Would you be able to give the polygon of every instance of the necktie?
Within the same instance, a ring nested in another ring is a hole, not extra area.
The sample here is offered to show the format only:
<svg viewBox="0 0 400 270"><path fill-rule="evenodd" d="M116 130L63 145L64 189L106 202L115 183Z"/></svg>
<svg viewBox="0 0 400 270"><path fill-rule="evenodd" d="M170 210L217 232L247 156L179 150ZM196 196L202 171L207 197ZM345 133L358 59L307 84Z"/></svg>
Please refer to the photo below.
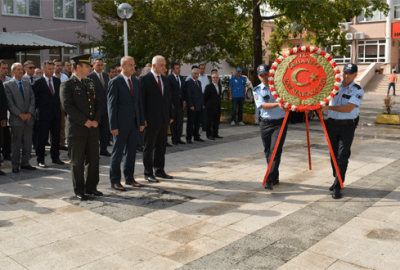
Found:
<svg viewBox="0 0 400 270"><path fill-rule="evenodd" d="M21 80L19 83L19 89L23 98L24 102L25 100L25 96L22 84Z"/></svg>
<svg viewBox="0 0 400 270"><path fill-rule="evenodd" d="M128 78L129 87L130 87L131 95L133 98L134 95L133 88L130 78Z"/></svg>
<svg viewBox="0 0 400 270"><path fill-rule="evenodd" d="M158 85L160 89L161 93L162 94L163 94L162 89L162 87L160 79L160 75L157 76L158 80Z"/></svg>
<svg viewBox="0 0 400 270"><path fill-rule="evenodd" d="M33 84L33 77L34 76L30 77L31 85Z"/></svg>
<svg viewBox="0 0 400 270"><path fill-rule="evenodd" d="M54 96L54 90L51 83L51 82L50 78L48 82L49 83L49 87L51 95Z"/></svg>
<svg viewBox="0 0 400 270"><path fill-rule="evenodd" d="M103 74L99 74L100 82L102 83L104 90L105 88L105 86L104 81L102 75Z"/></svg>

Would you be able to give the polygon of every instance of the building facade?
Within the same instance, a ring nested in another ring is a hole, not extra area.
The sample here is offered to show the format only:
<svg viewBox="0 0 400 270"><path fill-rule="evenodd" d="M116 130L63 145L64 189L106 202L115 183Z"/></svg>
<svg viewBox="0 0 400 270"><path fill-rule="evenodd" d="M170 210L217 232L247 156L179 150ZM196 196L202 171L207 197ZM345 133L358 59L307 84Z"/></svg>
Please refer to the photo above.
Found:
<svg viewBox="0 0 400 270"><path fill-rule="evenodd" d="M372 17L367 18L362 14L348 22L339 24L343 31L347 31L346 38L348 40L347 55L335 56L336 63L343 65L351 62L356 63L363 71L370 63L381 62L384 69L384 73L390 73L393 68L400 72L400 48L399 44L400 38L400 0L386 0L391 10L386 18L382 12L375 11ZM270 33L273 28L273 23L267 22L264 25L265 41L269 40ZM298 38L290 40L294 47L300 45L306 46L310 45ZM267 64L271 61L267 47L264 47L266 53L264 59ZM337 45L333 45L325 49L328 53ZM281 48L283 52L289 49L288 46Z"/></svg>
<svg viewBox="0 0 400 270"><path fill-rule="evenodd" d="M34 61L36 66L39 67L41 62L45 60L62 59L63 61L67 60L72 56L84 53L91 53L92 49L85 46L79 45L79 41L85 43L85 39L78 37L78 32L91 35L100 40L102 31L97 22L94 18L90 2L79 0L0 0L1 5L0 20L0 24L2 32L21 33L32 33L47 38L66 43L76 45L76 49L65 48L61 50L57 49L29 51L25 58L25 53L17 53L14 59L7 59L11 62L17 61L22 63L28 59Z"/></svg>

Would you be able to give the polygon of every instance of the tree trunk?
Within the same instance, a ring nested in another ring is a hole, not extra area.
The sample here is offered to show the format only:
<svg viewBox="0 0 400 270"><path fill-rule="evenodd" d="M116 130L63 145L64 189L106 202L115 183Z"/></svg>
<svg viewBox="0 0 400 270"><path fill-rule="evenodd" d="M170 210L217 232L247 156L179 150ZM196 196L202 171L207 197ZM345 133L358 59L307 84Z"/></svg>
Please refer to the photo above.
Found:
<svg viewBox="0 0 400 270"><path fill-rule="evenodd" d="M254 71L256 72L257 67L261 64L263 63L262 56L262 40L261 35L262 19L260 9L259 0L253 0L253 28L254 56L253 63Z"/></svg>

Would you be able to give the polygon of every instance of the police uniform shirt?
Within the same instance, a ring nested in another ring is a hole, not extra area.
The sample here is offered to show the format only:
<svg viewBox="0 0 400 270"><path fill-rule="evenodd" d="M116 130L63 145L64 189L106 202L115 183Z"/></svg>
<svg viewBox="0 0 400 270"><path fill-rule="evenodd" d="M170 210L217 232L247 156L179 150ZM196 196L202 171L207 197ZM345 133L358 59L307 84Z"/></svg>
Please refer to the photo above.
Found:
<svg viewBox="0 0 400 270"><path fill-rule="evenodd" d="M270 92L268 87L262 83L253 89L253 94L256 106L256 107L260 112L260 114L261 118L271 120L281 119L284 118L286 113L279 107L274 108L272 109L268 109L266 110L261 107L263 103L277 103L273 96Z"/></svg>
<svg viewBox="0 0 400 270"><path fill-rule="evenodd" d="M354 82L353 82L348 86L344 88L343 83L340 85L339 90L336 96L330 101L329 106L345 106L349 103L356 105L356 107L349 113L339 112L331 110L328 110L328 117L333 119L340 120L348 120L357 118L359 113L359 107L363 98L364 94L364 90L360 86Z"/></svg>

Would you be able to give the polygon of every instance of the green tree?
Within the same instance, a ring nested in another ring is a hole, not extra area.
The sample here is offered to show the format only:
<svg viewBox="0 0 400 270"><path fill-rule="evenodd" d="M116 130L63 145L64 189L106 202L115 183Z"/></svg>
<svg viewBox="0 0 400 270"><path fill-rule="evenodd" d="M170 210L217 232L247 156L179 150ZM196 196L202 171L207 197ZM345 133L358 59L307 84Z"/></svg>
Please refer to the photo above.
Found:
<svg viewBox="0 0 400 270"><path fill-rule="evenodd" d="M145 62L150 62L152 57L159 54L165 56L168 66L172 61L189 63L210 62L217 65L219 61L238 54L241 50L251 51L251 27L249 27L249 12L239 12L236 1L228 0L159 0L149 1L137 0L115 1L91 0L92 6L95 16L103 31L101 40L91 40L92 44L101 48L107 59L112 59L123 55L123 30L122 21L117 15L116 10L118 5L123 2L127 2L133 7L134 13L132 18L128 20L128 29L129 55L133 55L138 66L144 66Z"/></svg>
<svg viewBox="0 0 400 270"><path fill-rule="evenodd" d="M387 4L380 0L311 0L252 0L253 6L253 21L254 61L255 67L262 63L262 50L261 27L263 21L274 19L275 28L267 45L269 50L275 55L280 54L283 44L289 40L291 36L296 39L305 31L306 35L303 37L305 41L309 41L313 45L324 47L334 44L339 44L340 46L335 48L334 54L344 55L347 44L345 37L345 32L341 32L339 24L346 22L354 17L361 15L365 10L365 16L370 17L375 10L383 11L386 16L389 12L389 8ZM275 12L275 15L269 16L262 16L259 8L263 5L268 5L271 10Z"/></svg>

